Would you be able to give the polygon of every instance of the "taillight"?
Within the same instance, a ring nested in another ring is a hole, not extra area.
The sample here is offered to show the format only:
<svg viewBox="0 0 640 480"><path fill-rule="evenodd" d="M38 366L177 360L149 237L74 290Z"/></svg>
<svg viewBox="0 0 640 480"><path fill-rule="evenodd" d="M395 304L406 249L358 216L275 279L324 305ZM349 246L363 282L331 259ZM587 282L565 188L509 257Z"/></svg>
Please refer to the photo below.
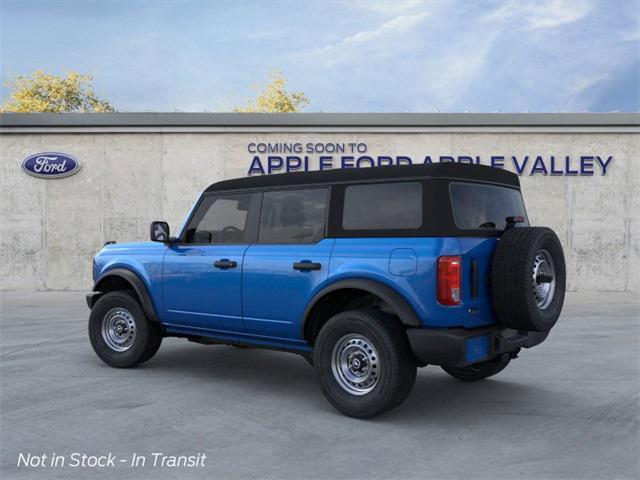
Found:
<svg viewBox="0 0 640 480"><path fill-rule="evenodd" d="M440 304L447 305L456 305L460 304L461 272L461 257L457 256L443 256L438 258L438 276L437 297Z"/></svg>

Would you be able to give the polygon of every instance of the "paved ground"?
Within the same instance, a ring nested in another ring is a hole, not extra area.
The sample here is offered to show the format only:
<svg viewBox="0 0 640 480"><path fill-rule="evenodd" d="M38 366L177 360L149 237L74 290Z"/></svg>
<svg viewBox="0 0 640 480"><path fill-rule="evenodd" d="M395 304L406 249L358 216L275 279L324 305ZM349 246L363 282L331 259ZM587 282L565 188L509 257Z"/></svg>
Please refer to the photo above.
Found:
<svg viewBox="0 0 640 480"><path fill-rule="evenodd" d="M91 351L86 334L87 311L82 293L14 293L1 296L1 473L3 478L191 478L387 478L572 478L639 478L640 424L639 303L638 294L569 294L564 316L545 344L524 353L496 378L470 385L454 380L435 367L420 369L414 392L403 406L383 417L366 422L341 416L322 398L310 367L297 356L262 350L243 350L221 346L206 347L175 339L166 340L157 356L142 368L121 371L104 366ZM99 472L85 468L16 468L19 453L65 455L68 462L72 453L112 454L127 460L134 453L148 457L146 467L133 469L124 463ZM207 453L206 468L150 468L152 451L181 456Z"/></svg>

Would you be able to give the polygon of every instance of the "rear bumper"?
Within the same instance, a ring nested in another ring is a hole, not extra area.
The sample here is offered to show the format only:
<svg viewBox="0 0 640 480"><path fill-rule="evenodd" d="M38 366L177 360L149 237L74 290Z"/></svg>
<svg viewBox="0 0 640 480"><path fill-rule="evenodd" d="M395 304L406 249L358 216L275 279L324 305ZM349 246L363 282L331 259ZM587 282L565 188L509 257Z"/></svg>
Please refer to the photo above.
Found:
<svg viewBox="0 0 640 480"><path fill-rule="evenodd" d="M545 340L550 332L538 332L520 331L498 325L494 326L474 329L455 328L442 329L409 328L407 332L411 347L416 357L424 364L430 364L454 367L463 367L491 359L501 354L514 352L521 348L529 348L539 344Z"/></svg>

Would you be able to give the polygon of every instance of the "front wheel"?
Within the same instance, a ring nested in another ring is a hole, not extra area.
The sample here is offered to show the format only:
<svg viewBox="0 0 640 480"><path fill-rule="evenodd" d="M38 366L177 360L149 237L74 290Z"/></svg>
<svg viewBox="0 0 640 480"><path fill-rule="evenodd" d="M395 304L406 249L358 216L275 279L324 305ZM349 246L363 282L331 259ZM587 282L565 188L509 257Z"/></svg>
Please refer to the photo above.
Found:
<svg viewBox="0 0 640 480"><path fill-rule="evenodd" d="M130 293L123 291L108 292L97 300L91 311L88 328L90 341L93 348L98 357L110 366L121 368L133 367L150 359L159 349L162 339L162 332L160 326L148 320L142 308L136 298Z"/></svg>
<svg viewBox="0 0 640 480"><path fill-rule="evenodd" d="M441 366L441 368L447 373L455 378L464 381L475 381L484 379L495 375L505 369L510 362L511 358L507 355L502 355L491 360L462 368Z"/></svg>
<svg viewBox="0 0 640 480"><path fill-rule="evenodd" d="M393 409L405 400L409 394L415 381L417 368L403 327L395 317L372 311L347 311L332 317L322 328L315 344L314 363L316 374L323 392L331 404L340 411L352 417L363 418L371 417Z"/></svg>

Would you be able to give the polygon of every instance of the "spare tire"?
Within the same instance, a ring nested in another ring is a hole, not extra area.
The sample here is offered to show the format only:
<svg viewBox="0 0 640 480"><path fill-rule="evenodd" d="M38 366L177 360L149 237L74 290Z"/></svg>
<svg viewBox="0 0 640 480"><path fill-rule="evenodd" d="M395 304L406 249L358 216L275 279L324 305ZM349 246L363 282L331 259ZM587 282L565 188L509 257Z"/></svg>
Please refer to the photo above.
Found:
<svg viewBox="0 0 640 480"><path fill-rule="evenodd" d="M500 322L507 327L521 330L547 332L556 324L564 302L566 275L564 255L560 241L554 231L545 227L515 227L507 230L499 239L492 262L491 279L492 299L494 310Z"/></svg>

